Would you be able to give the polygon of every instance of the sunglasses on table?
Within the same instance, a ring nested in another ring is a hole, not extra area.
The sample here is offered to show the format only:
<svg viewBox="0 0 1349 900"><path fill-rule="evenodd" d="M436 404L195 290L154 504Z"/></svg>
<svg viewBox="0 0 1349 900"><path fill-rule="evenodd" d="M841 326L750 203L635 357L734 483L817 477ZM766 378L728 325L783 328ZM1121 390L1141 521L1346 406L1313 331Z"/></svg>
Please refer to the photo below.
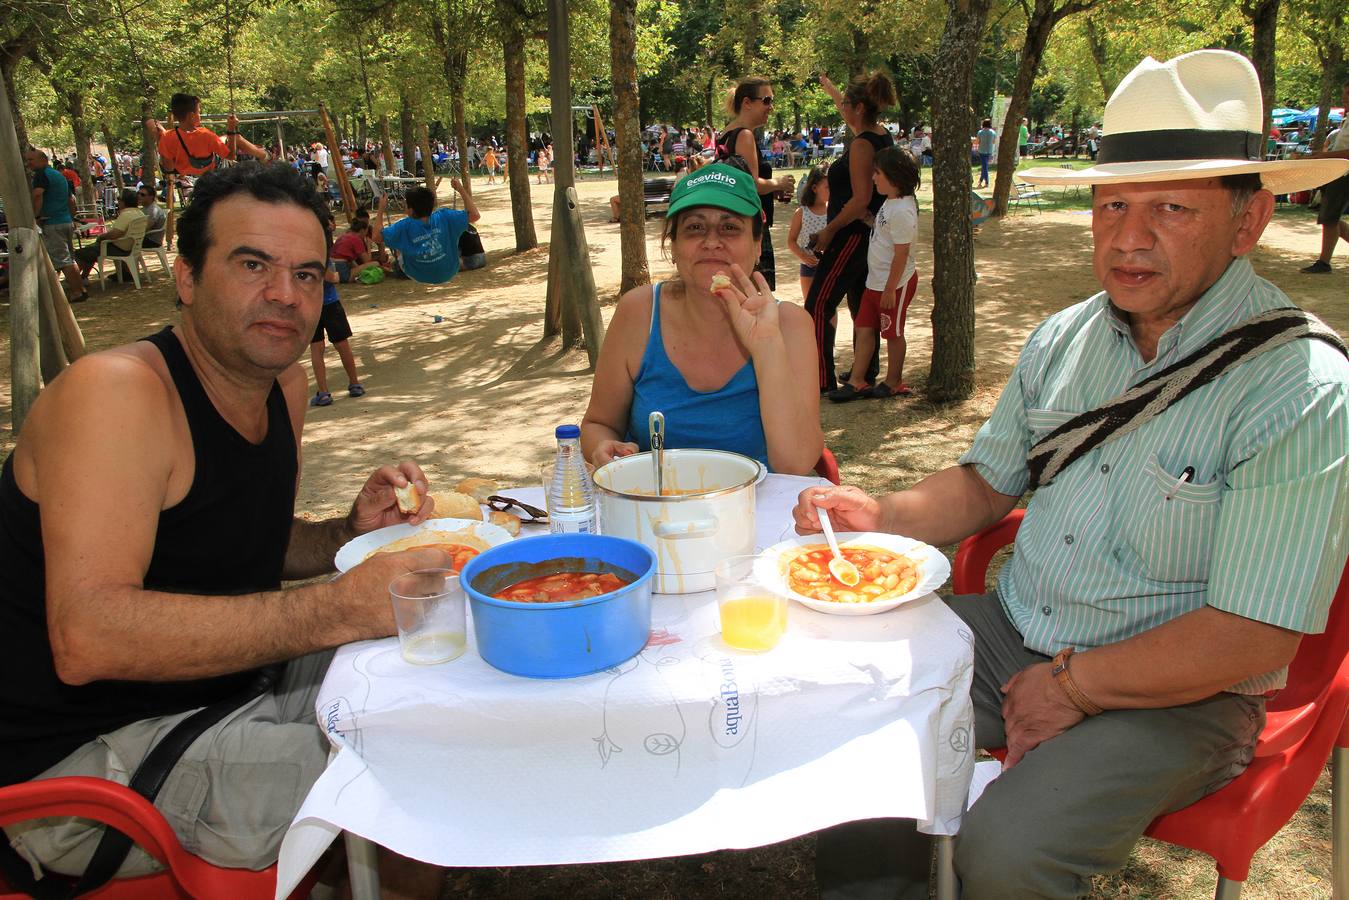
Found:
<svg viewBox="0 0 1349 900"><path fill-rule="evenodd" d="M493 511L508 511L514 508L521 510L525 514L521 520L530 523L540 523L548 521L548 515L546 511L514 499L497 495L492 495L486 498L486 505Z"/></svg>

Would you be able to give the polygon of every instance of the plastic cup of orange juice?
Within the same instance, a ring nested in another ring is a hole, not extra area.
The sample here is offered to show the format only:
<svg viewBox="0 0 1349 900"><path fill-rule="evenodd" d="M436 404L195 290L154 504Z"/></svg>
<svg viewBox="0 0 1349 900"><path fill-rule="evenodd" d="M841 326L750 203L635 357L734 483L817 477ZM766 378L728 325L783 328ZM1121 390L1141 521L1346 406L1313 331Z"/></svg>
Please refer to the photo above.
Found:
<svg viewBox="0 0 1349 900"><path fill-rule="evenodd" d="M715 566L716 595L723 639L730 647L752 651L767 651L776 646L787 628L787 600L785 596L756 579L754 570L756 555L730 556Z"/></svg>

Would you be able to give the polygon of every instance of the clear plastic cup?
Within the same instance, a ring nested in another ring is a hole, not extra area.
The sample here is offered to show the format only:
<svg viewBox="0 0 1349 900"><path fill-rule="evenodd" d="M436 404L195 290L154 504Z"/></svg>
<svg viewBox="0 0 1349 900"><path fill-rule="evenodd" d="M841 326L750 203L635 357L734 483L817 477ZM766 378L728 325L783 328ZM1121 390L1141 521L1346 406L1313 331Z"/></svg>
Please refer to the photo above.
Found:
<svg viewBox="0 0 1349 900"><path fill-rule="evenodd" d="M715 567L716 594L723 640L732 647L743 650L758 651L770 650L777 645L786 629L787 619L787 598L772 587L761 583L754 575L754 566L759 557L750 555L728 557Z"/></svg>
<svg viewBox="0 0 1349 900"><path fill-rule="evenodd" d="M394 579L389 586L398 632L400 648L403 658L412 664L429 665L450 661L461 655L466 648L466 624L465 597L458 575L447 569L426 569L403 574Z"/></svg>

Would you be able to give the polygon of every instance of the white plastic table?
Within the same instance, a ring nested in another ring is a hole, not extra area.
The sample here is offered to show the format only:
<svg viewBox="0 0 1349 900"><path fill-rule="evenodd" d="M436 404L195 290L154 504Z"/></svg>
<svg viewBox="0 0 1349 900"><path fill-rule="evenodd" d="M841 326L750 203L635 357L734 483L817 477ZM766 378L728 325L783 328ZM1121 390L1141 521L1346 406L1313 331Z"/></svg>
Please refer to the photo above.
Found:
<svg viewBox="0 0 1349 900"><path fill-rule="evenodd" d="M915 818L930 834L954 835L963 812L973 766L972 643L966 626L933 594L877 616L827 616L792 603L787 634L777 648L761 655L736 651L721 642L714 593L655 596L652 642L634 659L592 676L552 681L506 675L483 662L472 645L459 660L433 667L409 666L399 655L396 639L356 643L338 650L318 697L317 712L335 753L292 823L280 852L277 897L286 897L339 832L347 831L355 897L373 895L373 844L441 866L504 866L632 860L765 845L847 821L888 816ZM756 531L760 549L793 534L789 512L799 492L820 479L772 475L757 488ZM511 496L541 506L541 490L510 491Z"/></svg>

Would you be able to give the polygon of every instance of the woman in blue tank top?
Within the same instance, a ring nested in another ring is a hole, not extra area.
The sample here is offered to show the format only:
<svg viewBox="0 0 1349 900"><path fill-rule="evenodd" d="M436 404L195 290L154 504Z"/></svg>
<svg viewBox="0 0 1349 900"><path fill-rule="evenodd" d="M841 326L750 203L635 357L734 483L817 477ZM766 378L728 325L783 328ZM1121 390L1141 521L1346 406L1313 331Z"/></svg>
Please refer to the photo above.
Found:
<svg viewBox="0 0 1349 900"><path fill-rule="evenodd" d="M714 163L680 180L672 193L663 237L677 269L676 279L633 289L621 298L600 351L589 407L582 424L582 445L587 459L598 467L617 457L649 449L648 413L659 410L666 416L666 447L730 450L758 459L776 473L810 473L823 451L814 365L815 350L811 319L798 305L776 301L761 274L753 272L762 233L762 209L753 177L740 168ZM729 277L730 284L713 291L714 275Z"/></svg>

